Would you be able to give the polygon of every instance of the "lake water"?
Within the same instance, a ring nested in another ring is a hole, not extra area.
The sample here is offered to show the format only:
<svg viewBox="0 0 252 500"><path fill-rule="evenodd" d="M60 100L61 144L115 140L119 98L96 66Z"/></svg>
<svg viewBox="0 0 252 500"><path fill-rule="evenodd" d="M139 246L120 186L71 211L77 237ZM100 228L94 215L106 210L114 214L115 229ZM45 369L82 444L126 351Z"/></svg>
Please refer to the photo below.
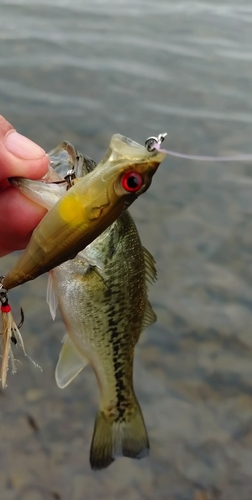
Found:
<svg viewBox="0 0 252 500"><path fill-rule="evenodd" d="M43 372L35 368L28 359L23 359L17 375L9 375L7 391L1 393L0 438L0 472L1 500L154 500L252 500L252 166L250 162L218 163L190 162L169 157L161 166L149 191L134 204L132 210L144 244L154 254L160 278L150 291L151 301L158 316L157 323L143 333L135 355L135 387L145 418L151 445L150 458L139 461L120 459L105 471L94 473L89 469L88 456L98 399L97 383L91 369L86 370L62 392L55 384L54 373L64 328L60 318L52 323L45 300L46 276L13 291L11 298L17 310L22 303L26 318L23 333L28 353L42 366ZM169 0L100 0L2 0L0 4L0 111L18 130L49 150L65 139L96 160L101 158L113 133L121 133L143 143L148 136L167 131L167 148L191 154L231 155L252 153L252 6L250 0L173 1ZM1 275L17 257L13 255L1 260Z"/></svg>

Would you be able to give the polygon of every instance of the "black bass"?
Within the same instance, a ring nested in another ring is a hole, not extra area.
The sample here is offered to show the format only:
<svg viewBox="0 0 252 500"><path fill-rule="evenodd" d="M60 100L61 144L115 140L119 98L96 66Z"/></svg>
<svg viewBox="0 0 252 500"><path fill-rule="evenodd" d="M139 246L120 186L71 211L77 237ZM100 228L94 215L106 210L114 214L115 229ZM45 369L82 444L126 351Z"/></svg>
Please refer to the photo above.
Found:
<svg viewBox="0 0 252 500"><path fill-rule="evenodd" d="M90 464L93 469L102 469L111 464L117 456L125 456L139 459L148 455L149 442L141 410L133 390L133 365L134 349L142 330L157 319L147 298L147 282L153 281L156 276L154 261L149 252L143 248L135 225L128 211L125 211L114 223L73 259L62 264L51 271L48 286L48 300L53 318L58 302L67 332L56 369L56 379L58 386L62 388L68 385L87 364L91 363L97 378L101 394L99 409L95 423L90 454ZM44 184L41 191L37 181L19 180L18 186L24 194L48 209L55 203L55 188ZM62 168L64 150L70 153L71 162L75 165L76 176L87 176L89 171L94 169L95 165L93 161L80 155L70 145L65 143L62 148L58 148L51 153L53 167L57 166L57 155L61 159L57 168ZM63 196L59 185L58 197ZM64 157L65 168L69 167Z"/></svg>

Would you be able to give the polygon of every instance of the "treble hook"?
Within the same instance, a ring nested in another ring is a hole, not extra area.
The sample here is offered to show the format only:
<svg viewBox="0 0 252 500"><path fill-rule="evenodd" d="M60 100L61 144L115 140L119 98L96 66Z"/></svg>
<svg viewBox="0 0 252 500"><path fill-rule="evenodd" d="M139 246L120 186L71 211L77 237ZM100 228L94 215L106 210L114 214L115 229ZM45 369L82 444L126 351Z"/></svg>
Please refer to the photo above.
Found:
<svg viewBox="0 0 252 500"><path fill-rule="evenodd" d="M72 169L67 171L67 175L64 178L64 179L67 183L67 190L69 190L74 184L74 180L76 179L76 175L74 169Z"/></svg>
<svg viewBox="0 0 252 500"><path fill-rule="evenodd" d="M24 312L21 306L20 311L20 313L21 317L20 322L17 327L18 329L21 328L24 322Z"/></svg>

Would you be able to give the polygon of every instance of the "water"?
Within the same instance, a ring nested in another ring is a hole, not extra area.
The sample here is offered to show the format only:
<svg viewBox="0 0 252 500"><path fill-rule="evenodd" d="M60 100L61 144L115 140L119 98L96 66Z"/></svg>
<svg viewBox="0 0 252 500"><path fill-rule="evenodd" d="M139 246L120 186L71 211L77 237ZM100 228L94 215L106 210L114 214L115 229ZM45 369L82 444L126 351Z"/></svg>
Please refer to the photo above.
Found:
<svg viewBox="0 0 252 500"><path fill-rule="evenodd" d="M137 462L122 458L105 471L94 473L89 469L88 456L98 397L97 384L91 369L87 369L64 392L56 388L54 372L64 328L59 318L52 324L45 302L46 277L41 278L12 292L12 302L23 307L27 316L23 331L28 352L44 368L42 373L24 358L17 375L9 377L7 390L1 395L0 470L1 498L5 500L40 500L44 499L75 500L141 500L250 500L252 495L252 264L252 168L249 163L205 164L169 158L160 168L151 188L132 208L143 242L156 258L159 278L149 293L159 321L142 335L135 357L135 386L145 417L151 444L150 458ZM252 9L250 0L198 2L177 0L144 1L38 0L2 0L0 7L0 112L19 130L49 150L66 138L95 159L101 158L112 134L118 131L142 143L150 135L168 132L167 147L189 154L231 155L251 153L252 113L251 81L252 77ZM14 262L14 255L1 260L1 273Z"/></svg>

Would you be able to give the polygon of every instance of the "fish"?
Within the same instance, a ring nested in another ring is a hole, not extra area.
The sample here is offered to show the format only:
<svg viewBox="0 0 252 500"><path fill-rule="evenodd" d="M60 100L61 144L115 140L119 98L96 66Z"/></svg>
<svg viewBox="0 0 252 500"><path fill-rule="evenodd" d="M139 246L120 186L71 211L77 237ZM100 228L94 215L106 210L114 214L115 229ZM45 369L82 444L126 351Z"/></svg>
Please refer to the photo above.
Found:
<svg viewBox="0 0 252 500"><path fill-rule="evenodd" d="M47 213L35 229L25 250L11 270L6 275L1 281L2 288L8 291L13 288L37 277L76 255L95 239L103 231L129 206L133 203L135 199L149 188L153 176L159 165L166 155L155 150L150 152L143 146L119 134L115 134L112 138L108 149L105 155L94 170L90 171L84 178L80 178L57 202ZM20 177L9 181L16 187L23 182Z"/></svg>
<svg viewBox="0 0 252 500"><path fill-rule="evenodd" d="M139 459L147 456L149 452L149 442L142 412L133 388L133 371L134 349L142 330L157 320L148 298L148 285L156 279L155 261L149 252L143 247L135 224L129 212L125 210L113 223L78 255L50 271L48 285L47 298L53 319L58 305L66 328L66 332L55 373L57 385L61 388L65 387L90 363L94 370L100 390L100 399L99 408L95 421L90 453L90 464L92 469L98 470L108 467L119 455ZM87 178L89 172L99 168L94 161L78 153L71 145L64 143L51 153L53 168L62 168L63 149L67 150L72 163L75 163L77 175ZM46 208L55 203L54 193L50 193L51 185L39 192L36 181L19 181L19 190ZM67 169L65 158L63 168Z"/></svg>

